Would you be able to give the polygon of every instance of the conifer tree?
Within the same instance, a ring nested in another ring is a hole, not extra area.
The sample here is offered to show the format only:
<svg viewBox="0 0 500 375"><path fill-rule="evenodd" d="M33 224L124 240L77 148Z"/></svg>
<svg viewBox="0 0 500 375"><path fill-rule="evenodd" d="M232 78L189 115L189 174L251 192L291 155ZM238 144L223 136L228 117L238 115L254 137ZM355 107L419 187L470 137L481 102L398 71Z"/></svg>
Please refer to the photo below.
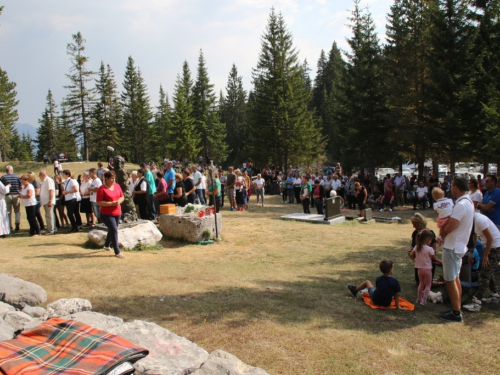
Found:
<svg viewBox="0 0 500 375"><path fill-rule="evenodd" d="M168 144L169 140L167 137L171 123L171 109L168 96L160 84L159 97L159 104L156 111L152 134L152 141L156 159L162 160L168 155Z"/></svg>
<svg viewBox="0 0 500 375"><path fill-rule="evenodd" d="M16 107L18 105L17 94L15 90L17 84L9 80L9 79L6 71L2 70L0 66L0 162L6 160L11 150L11 139L14 128L14 125L18 119L18 113Z"/></svg>
<svg viewBox="0 0 500 375"><path fill-rule="evenodd" d="M472 148L479 161L483 162L486 174L489 162L495 162L500 165L500 147L498 142L500 131L500 32L500 0L474 0L473 20L477 26L477 32L472 54L476 57L475 70L475 86L474 107L477 115L473 122L475 126L472 135Z"/></svg>
<svg viewBox="0 0 500 375"><path fill-rule="evenodd" d="M123 128L124 132L123 137L125 148L129 151L134 162L141 162L146 161L151 154L151 143L150 145L152 112L150 107L149 98L147 94L147 89L139 69L135 68L133 58L129 57L127 64L123 86L124 90L121 96L123 111Z"/></svg>
<svg viewBox="0 0 500 375"><path fill-rule="evenodd" d="M111 146L118 152L125 151L120 148L120 132L122 125L122 121L121 104L113 71L109 65L106 66L101 62L96 88L97 98L92 114L92 158L96 160L104 160L107 155L107 146Z"/></svg>
<svg viewBox="0 0 500 375"><path fill-rule="evenodd" d="M65 100L65 104L67 108L67 116L76 137L82 141L82 152L84 160L89 161L90 126L91 110L94 99L94 92L93 88L89 88L89 82L93 80L94 72L87 69L87 65L89 58L84 56L86 40L82 36L80 32L72 35L73 43L67 44L67 53L70 57L71 64L70 73L66 75L70 80L70 85L64 87L70 90Z"/></svg>
<svg viewBox="0 0 500 375"><path fill-rule="evenodd" d="M50 154L54 152L57 153L58 150L64 148L59 143L59 136L58 132L59 122L59 116L57 110L57 106L53 98L51 90L49 89L46 100L46 106L41 118L38 120L39 126L37 130L37 137L35 142L38 148L37 160L42 160L44 154Z"/></svg>
<svg viewBox="0 0 500 375"><path fill-rule="evenodd" d="M413 159L419 166L419 175L423 175L424 162L431 156L436 156L440 149L433 145L432 132L433 123L424 117L424 111L426 100L424 92L424 83L428 80L429 66L426 56L429 45L428 31L429 27L427 3L420 0L396 0L391 7L391 11L388 16L387 33L387 44L385 49L386 63L385 73L386 72L390 109L390 121L394 126L390 137L392 148L401 157Z"/></svg>
<svg viewBox="0 0 500 375"><path fill-rule="evenodd" d="M171 125L168 131L168 147L172 156L179 160L181 160L183 164L196 158L201 149L199 135L196 129L195 121L192 115L192 106L186 94L189 90L183 84L189 81L185 75L187 70L184 70L183 77L178 76L175 86L173 99L174 107L172 113Z"/></svg>
<svg viewBox="0 0 500 375"><path fill-rule="evenodd" d="M217 103L214 91L207 72L205 60L202 51L200 51L198 65L197 78L193 90L192 100L193 108L193 115L197 129L198 134L200 134L201 140L200 144L202 148L201 150L202 154L206 160L211 159L218 163L226 161L227 155L227 145L225 140L226 134L226 126L220 120Z"/></svg>
<svg viewBox="0 0 500 375"><path fill-rule="evenodd" d="M275 165L286 169L291 164L305 164L314 160L318 154L322 153L321 147L323 143L308 106L311 96L307 89L303 67L299 62L296 50L293 46L293 39L291 34L287 29L282 14L277 15L272 8L265 33L262 37L261 50L257 66L253 71L253 81L254 87L252 108L250 145L252 159L262 165Z"/></svg>
<svg viewBox="0 0 500 375"><path fill-rule="evenodd" d="M446 155L451 167L451 173L454 174L455 163L470 153L469 149L471 140L468 128L473 125L474 112L474 76L475 58L472 53L473 42L475 38L476 30L470 20L470 0L429 0L429 18L430 22L429 43L427 54L429 61L429 80L425 82L424 90L426 103L425 108L425 114L427 118L433 125L432 135L434 139L434 144L439 144L441 153Z"/></svg>
<svg viewBox="0 0 500 375"><path fill-rule="evenodd" d="M59 150L55 152L57 154L60 152L64 152L68 154L69 159L76 160L76 156L78 151L77 141L73 133L72 128L72 122L69 113L68 115L69 110L67 106L66 102L63 101L61 108L61 114L58 121L56 123L57 125L56 132L58 136L58 144Z"/></svg>
<svg viewBox="0 0 500 375"><path fill-rule="evenodd" d="M348 168L355 166L372 168L372 173L376 166L386 163L390 160L391 152L388 137L390 130L387 120L387 114L388 110L385 95L386 91L382 69L383 60L378 38L375 32L375 26L369 10L363 12L359 7L360 0L354 0L355 6L350 19L353 36L348 40L351 50L347 55L348 59L346 82L344 89L345 98L342 104L341 121L341 128L338 134L342 153L342 158Z"/></svg>
<svg viewBox="0 0 500 375"><path fill-rule="evenodd" d="M231 151L228 157L228 163L237 165L241 164L247 156L246 146L248 141L247 104L247 94L243 87L242 77L238 75L237 66L233 64L229 75L226 87L226 94L223 105L224 116L223 120L226 124L227 130L227 138L228 147Z"/></svg>

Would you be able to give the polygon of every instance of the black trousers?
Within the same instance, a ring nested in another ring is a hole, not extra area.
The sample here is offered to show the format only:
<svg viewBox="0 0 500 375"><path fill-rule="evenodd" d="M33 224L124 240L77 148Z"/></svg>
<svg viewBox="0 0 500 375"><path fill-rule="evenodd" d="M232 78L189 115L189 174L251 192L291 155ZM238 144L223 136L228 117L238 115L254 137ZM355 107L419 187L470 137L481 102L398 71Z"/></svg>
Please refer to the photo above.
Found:
<svg viewBox="0 0 500 375"><path fill-rule="evenodd" d="M25 207L26 215L30 228L30 235L39 234L40 234L40 228L36 219L36 205L32 205L34 206L29 206Z"/></svg>
<svg viewBox="0 0 500 375"><path fill-rule="evenodd" d="M304 213L310 214L310 199L309 197L304 199L303 198L302 202Z"/></svg>
<svg viewBox="0 0 500 375"><path fill-rule="evenodd" d="M294 185L294 192L296 203L300 204L301 200L300 199L300 192L301 188L299 187L295 187Z"/></svg>
<svg viewBox="0 0 500 375"><path fill-rule="evenodd" d="M78 228L77 220L76 216L78 215L79 217L78 204L76 197L75 199L67 200L66 199L65 204L67 211L67 215L71 224L73 230L77 230ZM81 219L80 217L80 221L81 223Z"/></svg>

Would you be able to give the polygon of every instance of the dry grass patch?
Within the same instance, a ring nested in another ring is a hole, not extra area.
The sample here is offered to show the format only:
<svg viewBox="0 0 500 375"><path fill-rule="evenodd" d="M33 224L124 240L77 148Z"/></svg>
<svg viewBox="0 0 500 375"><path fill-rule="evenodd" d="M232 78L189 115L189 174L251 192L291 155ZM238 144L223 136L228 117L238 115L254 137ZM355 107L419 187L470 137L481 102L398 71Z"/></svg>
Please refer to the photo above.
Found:
<svg viewBox="0 0 500 375"><path fill-rule="evenodd" d="M153 321L195 342L206 350L225 349L248 363L263 368L272 374L364 374L399 373L415 374L437 372L445 374L496 372L499 340L492 332L500 330L499 305L486 307L480 314L465 314L465 324L444 324L436 317L443 305L418 306L414 312L372 310L351 296L345 285L377 277L378 260L387 257L395 261L395 276L402 282L402 296L412 301L416 294L413 278L413 265L407 256L412 229L408 219L414 212L410 210L398 210L393 214L403 218L402 224L378 224L366 225L354 223L328 226L278 220L280 215L301 211L301 206L281 204L281 198L267 196L266 207L255 206L255 196L248 212L223 212L223 242L209 246L196 246L165 240L160 251L128 252L124 261L113 258L107 252L81 247L86 241L86 233L68 234L31 239L26 237L27 222L22 224L23 231L3 241L0 251L0 271L38 283L48 291L50 302L63 297L81 297L91 299L95 311L121 316L125 319L140 319Z"/></svg>

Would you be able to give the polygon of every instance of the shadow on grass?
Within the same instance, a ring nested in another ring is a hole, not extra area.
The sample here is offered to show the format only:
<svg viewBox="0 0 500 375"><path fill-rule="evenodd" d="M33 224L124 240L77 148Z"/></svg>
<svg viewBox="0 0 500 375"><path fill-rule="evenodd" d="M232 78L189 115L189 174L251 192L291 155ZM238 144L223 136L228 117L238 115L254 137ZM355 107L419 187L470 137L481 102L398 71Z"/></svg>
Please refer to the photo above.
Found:
<svg viewBox="0 0 500 375"><path fill-rule="evenodd" d="M101 250L97 251L93 250L95 251L84 253L80 252L76 253L67 253L53 254L49 254L30 256L24 257L27 259L58 259L62 260L71 259L79 259L98 258L96 257L103 258L103 251ZM108 254L112 254L111 252ZM75 246L78 247L80 246Z"/></svg>
<svg viewBox="0 0 500 375"><path fill-rule="evenodd" d="M347 288L343 278L339 281L326 277L307 278L293 282L259 281L256 288L245 288L235 287L221 288L210 292L179 295L168 295L95 298L92 302L96 311L119 316L127 320L136 319L147 320L166 325L170 322L181 319L193 325L204 324L204 322L231 327L252 325L257 321L266 320L285 325L310 324L312 329L337 329L363 331L371 333L396 332L400 330L416 327L422 324L444 324L438 317L439 312L447 308L442 305L418 306L414 311L374 310L365 305L362 300L353 298ZM466 320L466 324L480 324L489 319L487 315L477 315L472 319Z"/></svg>

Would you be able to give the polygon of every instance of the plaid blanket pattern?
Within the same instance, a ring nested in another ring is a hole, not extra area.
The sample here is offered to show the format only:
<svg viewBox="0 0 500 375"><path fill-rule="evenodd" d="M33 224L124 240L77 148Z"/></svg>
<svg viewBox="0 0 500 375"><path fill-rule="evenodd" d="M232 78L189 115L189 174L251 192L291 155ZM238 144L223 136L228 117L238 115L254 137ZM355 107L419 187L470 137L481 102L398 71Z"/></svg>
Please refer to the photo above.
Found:
<svg viewBox="0 0 500 375"><path fill-rule="evenodd" d="M28 331L21 334L15 339L0 342L0 372L6 375L54 375L58 374L75 375L106 374L116 366L126 361L134 362L148 355L148 350L138 347L118 336L95 328L77 321L53 318Z"/></svg>

